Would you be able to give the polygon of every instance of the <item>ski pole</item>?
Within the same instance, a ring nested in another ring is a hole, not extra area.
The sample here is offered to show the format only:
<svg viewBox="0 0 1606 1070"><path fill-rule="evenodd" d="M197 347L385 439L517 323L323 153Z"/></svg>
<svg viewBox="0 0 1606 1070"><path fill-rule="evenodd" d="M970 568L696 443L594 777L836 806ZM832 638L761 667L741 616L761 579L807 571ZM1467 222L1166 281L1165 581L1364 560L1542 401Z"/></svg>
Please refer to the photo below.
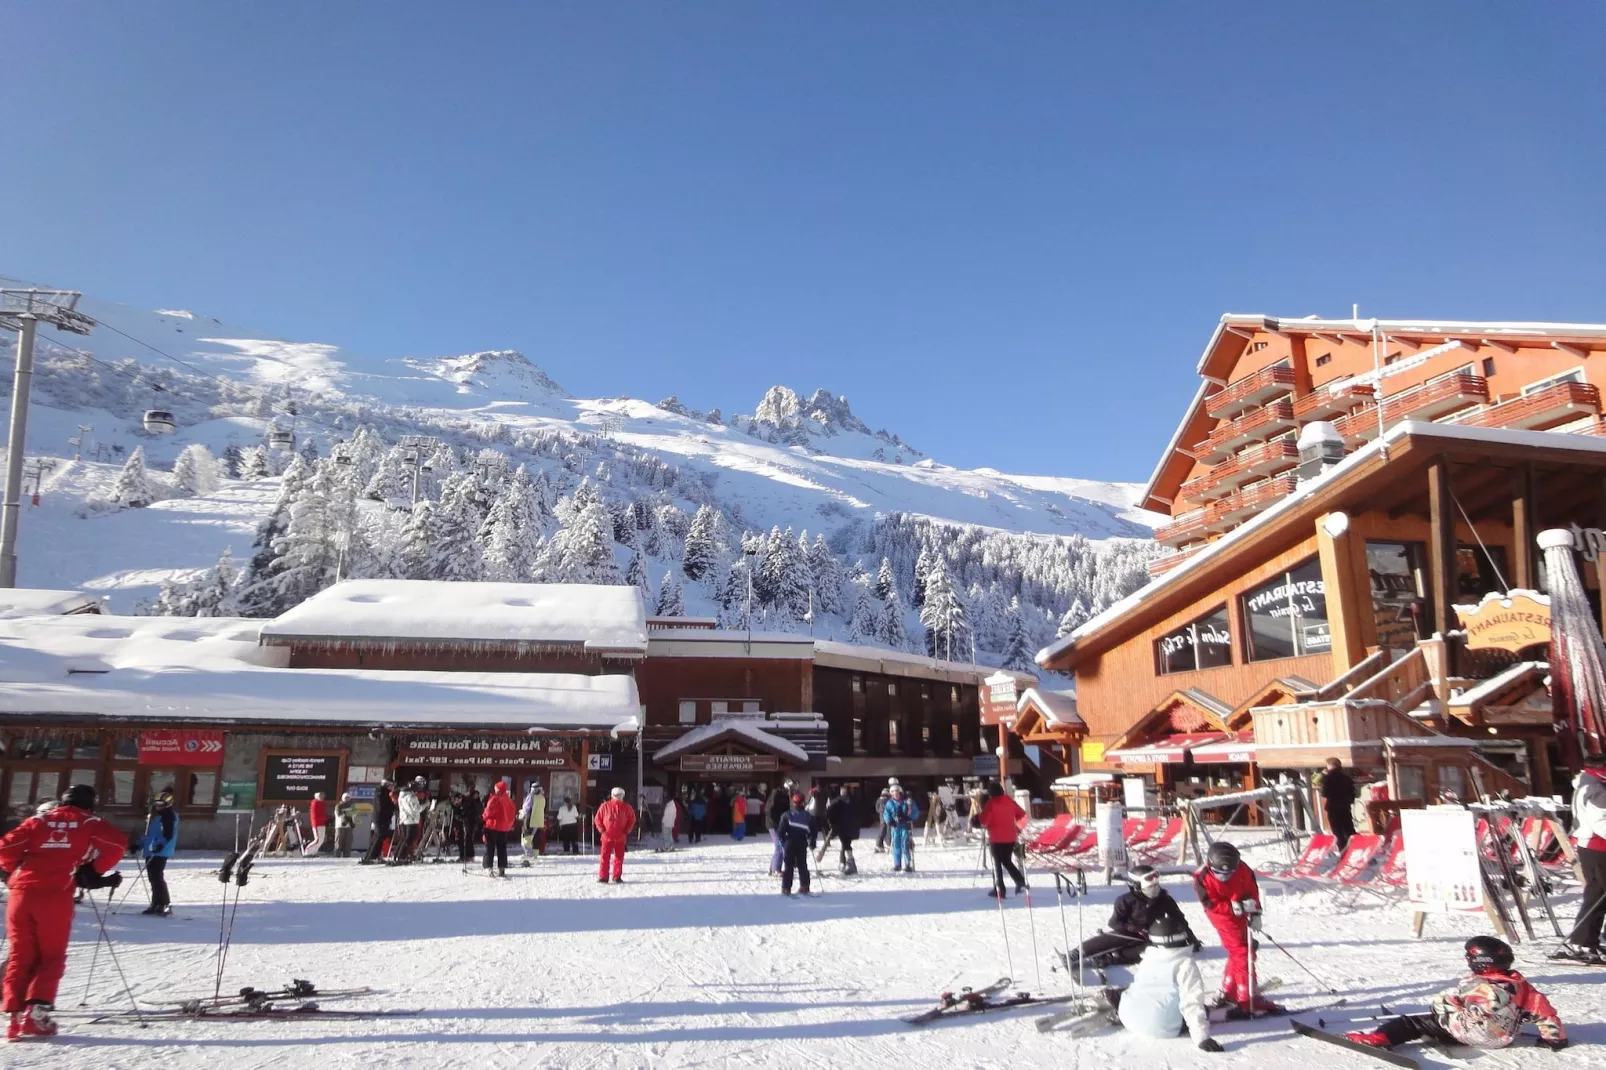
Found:
<svg viewBox="0 0 1606 1070"><path fill-rule="evenodd" d="M1269 934L1262 931L1258 934L1267 940L1321 986L1329 994L1338 995L1340 991L1325 982L1289 952Z"/></svg>
<svg viewBox="0 0 1606 1070"><path fill-rule="evenodd" d="M84 993L78 1006L83 1007L88 1006L88 999L97 965L99 952L102 941L98 934L92 960L91 967L86 978ZM110 900L115 897L115 888L109 894L109 910L110 908Z"/></svg>
<svg viewBox="0 0 1606 1070"><path fill-rule="evenodd" d="M116 955L114 944L105 925L105 919L92 895L87 895L86 899L91 903L99 925L101 937L105 942L108 952L121 980L135 1016L141 1029L147 1028L147 1023L137 1002L133 997L131 987ZM111 894L108 894L108 911L110 908Z"/></svg>
<svg viewBox="0 0 1606 1070"><path fill-rule="evenodd" d="M1069 972L1071 951L1067 925L1063 905L1062 875L1057 870L1054 874L1059 917L1062 929L1062 938L1065 948L1065 961L1067 972ZM1076 951L1080 959L1080 947Z"/></svg>
<svg viewBox="0 0 1606 1070"><path fill-rule="evenodd" d="M1009 976L1013 979L1013 962L1007 928L1007 921L1004 909L1003 897L995 886L995 898L997 899L998 911L1006 954Z"/></svg>
<svg viewBox="0 0 1606 1070"><path fill-rule="evenodd" d="M1031 892L1029 883L1026 883L1024 892L1026 907L1028 912L1029 930L1031 937L1036 982L1038 989L1042 990L1041 961L1035 934L1035 922L1033 913Z"/></svg>

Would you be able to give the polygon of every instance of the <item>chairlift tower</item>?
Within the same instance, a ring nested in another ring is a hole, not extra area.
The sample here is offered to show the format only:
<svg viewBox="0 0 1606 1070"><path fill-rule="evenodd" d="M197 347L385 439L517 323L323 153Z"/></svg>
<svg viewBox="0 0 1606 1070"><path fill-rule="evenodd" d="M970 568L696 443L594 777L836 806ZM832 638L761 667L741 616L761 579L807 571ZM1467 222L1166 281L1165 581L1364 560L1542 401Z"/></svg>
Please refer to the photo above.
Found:
<svg viewBox="0 0 1606 1070"><path fill-rule="evenodd" d="M16 587L17 559L16 549L22 492L26 427L34 359L34 348L37 326L41 322L75 334L89 335L95 322L75 309L82 294L76 291L0 288L0 329L17 331L18 337L3 505L0 509L0 588Z"/></svg>

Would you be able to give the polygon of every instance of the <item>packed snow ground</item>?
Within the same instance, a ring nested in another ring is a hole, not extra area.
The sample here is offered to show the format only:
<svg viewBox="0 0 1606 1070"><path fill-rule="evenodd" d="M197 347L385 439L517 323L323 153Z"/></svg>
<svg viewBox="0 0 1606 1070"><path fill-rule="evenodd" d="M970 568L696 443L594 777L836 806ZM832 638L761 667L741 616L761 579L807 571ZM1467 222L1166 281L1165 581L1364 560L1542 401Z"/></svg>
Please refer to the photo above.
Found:
<svg viewBox="0 0 1606 1070"><path fill-rule="evenodd" d="M304 977L326 988L371 985L385 994L330 1006L418 1008L418 1017L392 1020L134 1024L66 1020L58 1041L6 1046L4 1065L69 1070L144 1067L467 1067L983 1067L1357 1067L1378 1062L1293 1035L1282 1018L1222 1025L1226 1054L1202 1054L1188 1040L1154 1041L1111 1032L1085 1039L1037 1032L1031 1008L914 1028L899 1019L927 1008L941 989L984 984L1008 972L997 906L982 895L975 847L917 849L918 874L900 877L861 840L859 878L822 878L823 897L785 900L765 872L770 844L717 837L674 853L630 852L623 886L598 886L594 858L547 857L499 882L445 863L390 870L327 859L261 859L242 898L222 988L271 987ZM1267 898L1266 931L1361 1007L1418 1008L1462 971L1461 942L1480 927L1468 919L1430 918L1424 940L1411 938L1407 909L1363 898L1351 907L1314 891ZM109 922L121 964L140 999L165 1000L211 993L220 908L215 856L181 855L168 870L177 910L170 920L140 916L137 896ZM1529 1047L1475 1057L1483 1067L1591 1067L1603 1064L1600 987L1606 973L1546 962L1539 943L1518 947L1518 966L1554 1001L1575 1042L1560 1055ZM1049 970L1061 923L1050 876L1036 871L1033 906L1040 985L1025 900L1011 897L1004 915L1020 987L1054 993L1066 991L1065 977ZM80 907L59 1009L78 1011L98 930L93 912ZM1276 998L1298 1007L1331 999L1285 957L1269 950L1261 976L1285 978ZM1208 946L1200 961L1208 987L1218 983L1223 957L1183 875L1169 884ZM90 993L91 1006L127 1007L104 951ZM1104 922L1116 893L1094 881L1083 921L1089 932ZM1418 1050L1424 1067L1465 1065L1434 1050ZM1066 925L1075 940L1076 907L1066 903Z"/></svg>

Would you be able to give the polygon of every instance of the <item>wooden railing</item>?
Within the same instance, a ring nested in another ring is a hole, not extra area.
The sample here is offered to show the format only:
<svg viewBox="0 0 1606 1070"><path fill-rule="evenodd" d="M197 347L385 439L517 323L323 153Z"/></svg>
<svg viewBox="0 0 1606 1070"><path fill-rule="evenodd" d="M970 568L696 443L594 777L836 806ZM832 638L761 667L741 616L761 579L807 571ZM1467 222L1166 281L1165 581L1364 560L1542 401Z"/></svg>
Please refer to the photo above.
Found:
<svg viewBox="0 0 1606 1070"><path fill-rule="evenodd" d="M1417 693L1423 684L1432 684L1432 676L1428 663L1421 649L1415 648L1403 657L1386 666L1342 697L1349 700L1372 699L1381 699L1397 706L1400 701ZM1413 706L1423 700L1419 695Z"/></svg>
<svg viewBox="0 0 1606 1070"><path fill-rule="evenodd" d="M1217 417L1255 403L1278 392L1291 392L1296 384L1293 369L1283 366L1272 366L1260 370L1228 385L1220 391L1206 399L1206 410L1209 415Z"/></svg>
<svg viewBox="0 0 1606 1070"><path fill-rule="evenodd" d="M1389 664L1392 658L1392 652L1388 647L1383 647L1368 656L1346 672L1318 690L1313 697L1317 700L1326 701L1341 697L1360 684L1368 680L1381 669Z"/></svg>

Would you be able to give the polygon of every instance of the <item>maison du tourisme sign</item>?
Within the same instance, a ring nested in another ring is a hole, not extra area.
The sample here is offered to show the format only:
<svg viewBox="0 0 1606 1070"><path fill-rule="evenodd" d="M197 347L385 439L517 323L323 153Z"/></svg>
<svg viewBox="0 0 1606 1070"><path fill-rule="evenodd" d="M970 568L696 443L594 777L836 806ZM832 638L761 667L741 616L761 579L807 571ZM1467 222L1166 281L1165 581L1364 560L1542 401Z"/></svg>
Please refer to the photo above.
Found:
<svg viewBox="0 0 1606 1070"><path fill-rule="evenodd" d="M1519 589L1503 594L1494 591L1485 595L1476 606L1454 606L1467 637L1467 649L1499 649L1514 653L1531 646L1549 643L1551 635L1551 614L1549 597L1534 592Z"/></svg>
<svg viewBox="0 0 1606 1070"><path fill-rule="evenodd" d="M560 739L519 736L467 736L411 737L402 740L400 763L440 766L491 766L504 765L543 768L569 768L573 763L567 743Z"/></svg>

